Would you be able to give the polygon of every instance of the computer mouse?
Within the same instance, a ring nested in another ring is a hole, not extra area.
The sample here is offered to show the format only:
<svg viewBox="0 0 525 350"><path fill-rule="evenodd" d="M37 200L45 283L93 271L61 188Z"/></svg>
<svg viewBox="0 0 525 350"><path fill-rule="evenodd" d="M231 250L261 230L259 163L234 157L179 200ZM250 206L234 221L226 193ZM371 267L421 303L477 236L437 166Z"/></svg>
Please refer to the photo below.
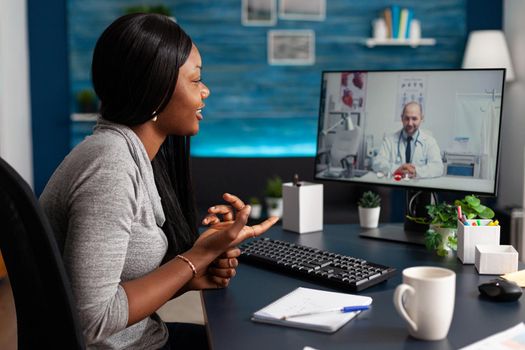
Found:
<svg viewBox="0 0 525 350"><path fill-rule="evenodd" d="M484 297L494 301L514 301L519 299L522 294L522 290L520 286L514 282L501 279L495 279L488 282L480 284L478 287L480 294Z"/></svg>

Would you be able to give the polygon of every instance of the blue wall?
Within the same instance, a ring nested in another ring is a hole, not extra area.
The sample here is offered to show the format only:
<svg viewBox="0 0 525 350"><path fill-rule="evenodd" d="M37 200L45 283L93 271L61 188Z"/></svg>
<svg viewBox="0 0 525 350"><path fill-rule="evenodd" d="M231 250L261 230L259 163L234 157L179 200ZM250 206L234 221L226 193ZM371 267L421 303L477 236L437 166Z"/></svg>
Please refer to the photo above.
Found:
<svg viewBox="0 0 525 350"><path fill-rule="evenodd" d="M69 151L70 137L68 59L66 20L66 0L45 1L37 0L28 0L28 6L30 78L33 148L34 185L36 194L40 194L53 171Z"/></svg>
<svg viewBox="0 0 525 350"><path fill-rule="evenodd" d="M371 23L390 2L382 0L327 0L326 20L321 22L280 20L272 27L246 27L241 24L241 0L204 1L187 0L173 2L170 7L178 22L190 35L201 51L204 66L203 78L212 91L205 110L205 120L201 125L201 133L193 140L193 155L206 156L313 156L315 152L320 76L322 70L347 69L454 68L460 66L466 35L466 0L449 0L436 2L398 1L399 6L412 7L416 18L421 21L424 36L437 38L437 45L432 47L384 47L368 48L362 43L371 33ZM127 2L116 0L97 1L69 0L70 35L72 88L73 92L90 86L89 69L92 49L102 30L115 18L121 15ZM272 29L310 29L316 32L316 64L309 66L272 66L267 63L267 32Z"/></svg>
<svg viewBox="0 0 525 350"><path fill-rule="evenodd" d="M467 0L467 26L468 32L475 30L503 29L503 7L502 0Z"/></svg>
<svg viewBox="0 0 525 350"><path fill-rule="evenodd" d="M468 29L501 28L502 0L442 0L438 2L427 2L411 0L395 1L398 5L413 7L416 18L421 19L424 36L437 38L437 46L414 49L406 47L381 47L370 49L360 44L361 40L370 35L370 23L380 10L393 2L380 0L327 0L327 19L323 22L311 22L278 20L274 27L243 27L240 22L240 0L203 1L191 0L164 1L158 0L58 0L50 3L28 0L29 18L35 171L35 187L38 194L53 170L69 149L69 129L68 112L76 109L73 96L79 90L91 86L89 74L91 55L96 39L108 24L123 13L123 9L128 5L165 3L171 8L178 21L192 37L199 47L204 61L204 79L212 90L212 97L208 100L201 135L194 139L194 149L214 148L214 140L221 138L228 141L238 136L238 130L231 130L231 134L217 135L211 125L223 124L222 120L251 120L245 118L270 118L268 125L278 140L292 139L280 122L291 124L290 120L297 120L296 125L306 125L304 132L308 139L315 135L315 119L317 115L320 71L324 69L447 68L459 67ZM313 29L316 33L316 65L303 67L283 67L269 66L266 62L266 34L269 29L302 29ZM251 141L259 134L249 122L242 125L246 138ZM67 48L69 52L70 84L68 80Z"/></svg>

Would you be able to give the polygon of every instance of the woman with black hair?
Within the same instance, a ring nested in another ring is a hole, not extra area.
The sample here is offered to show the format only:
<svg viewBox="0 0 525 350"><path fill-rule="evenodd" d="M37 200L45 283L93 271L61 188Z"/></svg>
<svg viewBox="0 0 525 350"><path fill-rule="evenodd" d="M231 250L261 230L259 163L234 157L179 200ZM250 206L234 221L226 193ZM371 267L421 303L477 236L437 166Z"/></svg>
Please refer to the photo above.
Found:
<svg viewBox="0 0 525 350"><path fill-rule="evenodd" d="M197 134L205 100L211 93L201 80L201 60L198 50L186 33L175 23L165 16L152 14L133 14L120 17L106 29L97 42L93 55L92 76L95 90L101 102L100 117L92 135L72 150L53 174L40 199L57 237L71 283L86 342L89 348L112 349L206 348L206 337L201 326L197 329L179 324L164 324L154 312L168 300L189 290L226 287L234 275L240 250L235 247L245 239L260 235L276 222L278 218L271 218L256 226L245 226L251 208L234 195L224 194L225 204L212 207L202 224L211 226L199 236L197 229L197 218L191 184L189 158L190 136Z"/></svg>

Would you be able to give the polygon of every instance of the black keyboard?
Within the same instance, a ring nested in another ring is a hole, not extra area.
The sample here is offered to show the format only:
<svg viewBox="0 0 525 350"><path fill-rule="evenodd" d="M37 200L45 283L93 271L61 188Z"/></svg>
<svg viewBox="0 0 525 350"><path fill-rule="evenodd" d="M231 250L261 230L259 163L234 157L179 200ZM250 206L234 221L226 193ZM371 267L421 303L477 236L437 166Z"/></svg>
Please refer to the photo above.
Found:
<svg viewBox="0 0 525 350"><path fill-rule="evenodd" d="M372 263L365 260L321 250L288 242L266 238L259 238L248 241L240 246L241 252L240 260L257 266L264 267L284 273L299 276L332 287L352 292L360 291L377 284L393 276L395 272L394 268Z"/></svg>

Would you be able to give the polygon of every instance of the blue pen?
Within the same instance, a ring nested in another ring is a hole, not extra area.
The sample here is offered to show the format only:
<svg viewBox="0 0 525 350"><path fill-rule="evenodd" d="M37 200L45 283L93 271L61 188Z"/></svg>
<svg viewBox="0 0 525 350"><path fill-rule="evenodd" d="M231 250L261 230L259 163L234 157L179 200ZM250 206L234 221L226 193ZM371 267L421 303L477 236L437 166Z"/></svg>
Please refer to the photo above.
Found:
<svg viewBox="0 0 525 350"><path fill-rule="evenodd" d="M279 319L284 320L296 317L312 315L323 313L334 312L346 313L350 312L361 311L369 309L371 307L368 305L362 305L360 306L348 306L330 309L315 311L308 312L295 314L283 316Z"/></svg>

